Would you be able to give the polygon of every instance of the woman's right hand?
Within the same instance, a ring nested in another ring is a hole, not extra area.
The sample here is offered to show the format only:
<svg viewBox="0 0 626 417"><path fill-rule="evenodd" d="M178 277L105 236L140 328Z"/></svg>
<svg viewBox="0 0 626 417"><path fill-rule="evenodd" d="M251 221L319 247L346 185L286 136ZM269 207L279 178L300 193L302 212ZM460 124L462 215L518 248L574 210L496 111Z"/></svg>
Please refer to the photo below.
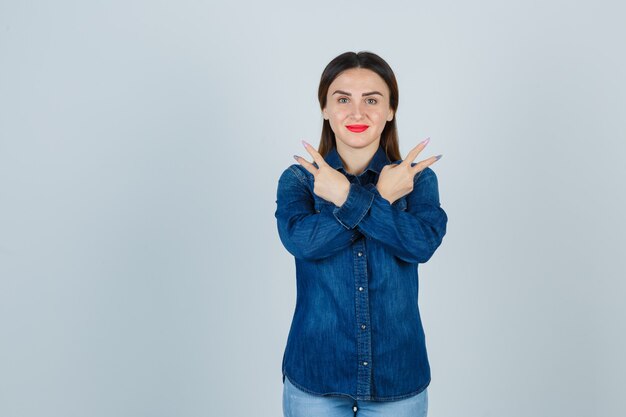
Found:
<svg viewBox="0 0 626 417"><path fill-rule="evenodd" d="M315 148L307 142L303 140L302 142L306 150L317 164L319 168L317 168L310 162L300 156L294 155L295 159L314 176L314 187L313 192L320 197L335 204L337 207L342 206L347 199L350 189L350 183L346 176L329 165Z"/></svg>
<svg viewBox="0 0 626 417"><path fill-rule="evenodd" d="M415 175L441 158L442 155L437 155L421 161L412 167L411 165L413 161L429 142L430 138L421 142L408 153L406 158L400 164L392 164L384 166L380 174L376 187L380 195L392 204L398 199L408 194L413 190L414 178Z"/></svg>

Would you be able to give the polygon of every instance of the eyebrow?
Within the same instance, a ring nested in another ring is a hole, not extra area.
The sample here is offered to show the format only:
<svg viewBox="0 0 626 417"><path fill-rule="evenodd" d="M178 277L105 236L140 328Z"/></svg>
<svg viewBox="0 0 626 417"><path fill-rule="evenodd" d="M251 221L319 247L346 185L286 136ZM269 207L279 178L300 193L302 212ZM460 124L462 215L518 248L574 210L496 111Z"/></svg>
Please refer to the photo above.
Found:
<svg viewBox="0 0 626 417"><path fill-rule="evenodd" d="M363 93L362 96L377 95L383 96L383 94L377 91L370 91L372 92ZM332 93L332 95L337 94L337 93L349 96L352 96L352 94L348 92L341 90L336 90L336 91Z"/></svg>

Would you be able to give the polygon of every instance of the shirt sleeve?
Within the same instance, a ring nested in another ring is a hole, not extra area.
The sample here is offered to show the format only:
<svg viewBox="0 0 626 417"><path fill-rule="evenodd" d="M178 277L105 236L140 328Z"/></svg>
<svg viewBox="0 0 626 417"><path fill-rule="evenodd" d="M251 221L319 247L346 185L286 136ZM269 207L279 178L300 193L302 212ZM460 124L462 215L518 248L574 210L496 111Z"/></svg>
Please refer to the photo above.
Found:
<svg viewBox="0 0 626 417"><path fill-rule="evenodd" d="M396 205L391 204L381 196L374 184L368 184L364 186L353 184L359 191L355 193L354 202L361 202L352 212L352 215L360 210L367 208L366 212L352 225L368 238L376 240L393 252L395 256L404 261L411 263L424 263L428 261L441 243L446 232L447 220L447 215L440 205L437 178L434 171L427 167L415 176L413 190L405 196L406 202L406 210L402 210ZM368 199L362 194L372 196L369 204ZM340 209L335 209L337 215Z"/></svg>
<svg viewBox="0 0 626 417"><path fill-rule="evenodd" d="M314 197L309 189L305 175L294 164L285 170L279 178L278 184L275 215L280 239L285 248L295 257L307 260L318 260L329 256L349 246L362 235L360 231L343 227L336 219L333 214L334 204L330 203L318 212L315 208Z"/></svg>

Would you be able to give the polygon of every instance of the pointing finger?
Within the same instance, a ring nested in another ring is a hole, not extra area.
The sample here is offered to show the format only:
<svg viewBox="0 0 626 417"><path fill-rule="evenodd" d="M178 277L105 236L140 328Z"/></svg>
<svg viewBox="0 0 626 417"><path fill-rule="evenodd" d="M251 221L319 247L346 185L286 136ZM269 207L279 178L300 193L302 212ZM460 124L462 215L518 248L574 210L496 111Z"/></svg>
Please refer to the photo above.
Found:
<svg viewBox="0 0 626 417"><path fill-rule="evenodd" d="M424 148L428 143L430 141L430 137L428 137L428 138L421 142L410 151L409 152L403 162L405 165L409 165L414 161L417 156Z"/></svg>
<svg viewBox="0 0 626 417"><path fill-rule="evenodd" d="M302 140L302 142L304 146L308 153L309 153L320 168L324 165L327 165L326 161L323 158L315 148L304 140Z"/></svg>
<svg viewBox="0 0 626 417"><path fill-rule="evenodd" d="M304 168L312 174L315 175L319 169L302 157L297 155L293 155L297 162L301 164Z"/></svg>
<svg viewBox="0 0 626 417"><path fill-rule="evenodd" d="M431 165L437 161L442 157L442 155L438 155L426 159L421 161L412 167L413 170L415 175L427 167Z"/></svg>

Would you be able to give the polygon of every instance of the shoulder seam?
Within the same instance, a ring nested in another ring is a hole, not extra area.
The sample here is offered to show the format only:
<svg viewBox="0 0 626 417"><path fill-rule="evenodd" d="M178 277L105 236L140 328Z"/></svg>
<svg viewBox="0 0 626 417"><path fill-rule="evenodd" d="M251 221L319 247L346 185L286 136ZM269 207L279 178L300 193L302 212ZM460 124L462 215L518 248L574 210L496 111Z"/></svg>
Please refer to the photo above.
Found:
<svg viewBox="0 0 626 417"><path fill-rule="evenodd" d="M302 184L307 185L306 178L300 170L301 169L296 168L297 165L296 164L292 164L289 168L296 176L298 179Z"/></svg>

